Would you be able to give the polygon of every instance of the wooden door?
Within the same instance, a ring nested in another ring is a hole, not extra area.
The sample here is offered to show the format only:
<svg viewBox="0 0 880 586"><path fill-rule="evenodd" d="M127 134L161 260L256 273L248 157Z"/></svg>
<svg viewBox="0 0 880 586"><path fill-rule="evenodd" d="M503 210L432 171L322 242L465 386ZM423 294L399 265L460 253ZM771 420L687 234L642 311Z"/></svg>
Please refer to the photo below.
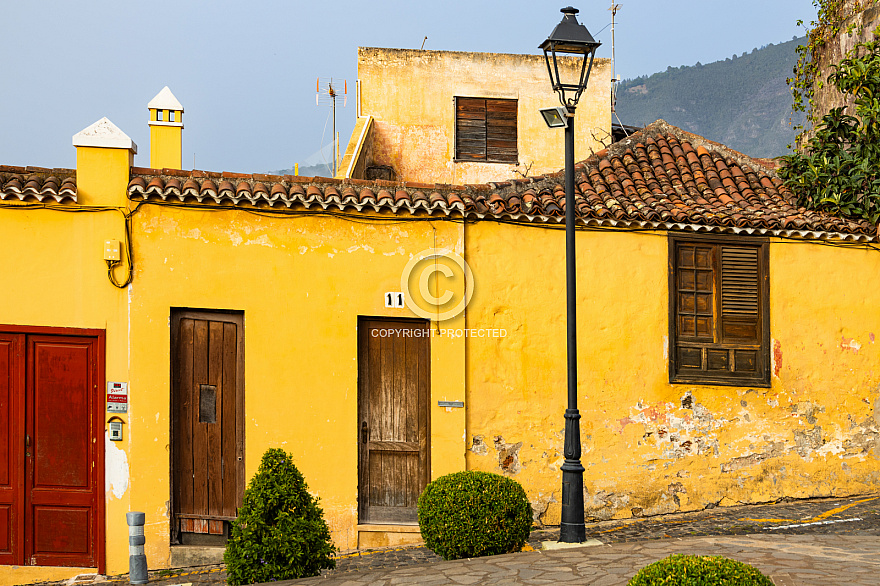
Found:
<svg viewBox="0 0 880 586"><path fill-rule="evenodd" d="M24 462L25 452L23 424L24 420L23 405L25 382L24 356L25 350L23 334L0 333L0 565L24 564Z"/></svg>
<svg viewBox="0 0 880 586"><path fill-rule="evenodd" d="M26 518L25 547L31 565L97 567L98 536L103 533L103 486L99 485L98 452L103 452L103 389L99 388L98 345L95 338L28 335L27 352L27 383L25 409L27 514Z"/></svg>
<svg viewBox="0 0 880 586"><path fill-rule="evenodd" d="M104 573L104 480L103 403L104 333L99 331L1 326L0 331L0 564L94 567Z"/></svg>
<svg viewBox="0 0 880 586"><path fill-rule="evenodd" d="M428 404L430 393L430 331L425 320L360 318L358 326L359 341L358 356L359 369L358 426L359 466L359 523L417 523L417 499L429 480L429 431Z"/></svg>
<svg viewBox="0 0 880 586"><path fill-rule="evenodd" d="M225 523L234 519L241 504L244 487L244 460L243 317L239 314L184 310L175 310L172 314L172 390L173 504L175 519L173 527L177 541L186 540L188 534L226 535Z"/></svg>

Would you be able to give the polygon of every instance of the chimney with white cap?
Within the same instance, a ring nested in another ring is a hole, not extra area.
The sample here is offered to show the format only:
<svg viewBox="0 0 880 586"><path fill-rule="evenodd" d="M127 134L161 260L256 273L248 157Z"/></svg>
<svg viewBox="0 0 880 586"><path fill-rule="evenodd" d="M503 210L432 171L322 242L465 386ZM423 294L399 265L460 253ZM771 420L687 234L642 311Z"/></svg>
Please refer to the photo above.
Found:
<svg viewBox="0 0 880 586"><path fill-rule="evenodd" d="M148 104L150 115L150 167L157 169L167 168L182 169L182 116L184 108L166 85Z"/></svg>

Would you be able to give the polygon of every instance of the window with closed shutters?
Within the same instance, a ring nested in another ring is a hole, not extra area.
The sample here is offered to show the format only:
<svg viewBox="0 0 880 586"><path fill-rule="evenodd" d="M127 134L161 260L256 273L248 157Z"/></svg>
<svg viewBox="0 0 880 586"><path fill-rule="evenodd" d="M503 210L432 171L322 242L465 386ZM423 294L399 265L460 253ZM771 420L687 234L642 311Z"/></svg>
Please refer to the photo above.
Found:
<svg viewBox="0 0 880 586"><path fill-rule="evenodd" d="M699 382L729 385L769 385L768 246L766 240L689 239L670 237L670 337L672 344L670 355L670 382Z"/></svg>
<svg viewBox="0 0 880 586"><path fill-rule="evenodd" d="M455 101L456 119L456 141L455 160L510 163L518 163L517 136L517 100L457 97Z"/></svg>

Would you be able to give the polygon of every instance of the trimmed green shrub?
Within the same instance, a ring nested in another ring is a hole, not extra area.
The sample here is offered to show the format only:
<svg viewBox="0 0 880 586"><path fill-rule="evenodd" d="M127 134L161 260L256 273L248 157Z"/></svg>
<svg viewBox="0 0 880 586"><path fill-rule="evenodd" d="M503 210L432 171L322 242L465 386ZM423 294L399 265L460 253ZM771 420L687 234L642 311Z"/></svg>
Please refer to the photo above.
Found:
<svg viewBox="0 0 880 586"><path fill-rule="evenodd" d="M532 510L523 488L513 479L495 474L476 471L452 473L429 483L418 499L418 515L421 534L427 547L447 560L508 553L520 550L528 538L532 520Z"/></svg>
<svg viewBox="0 0 880 586"><path fill-rule="evenodd" d="M629 582L628 586L772 586L772 581L751 565L718 556L699 556L675 554L642 568Z"/></svg>
<svg viewBox="0 0 880 586"><path fill-rule="evenodd" d="M291 456L281 449L269 449L263 456L258 472L249 483L243 495L243 503L232 526L224 557L227 574L227 581L230 586L317 576L321 569L335 567L335 561L331 556L335 550L317 498L310 495L305 480L292 461Z"/></svg>

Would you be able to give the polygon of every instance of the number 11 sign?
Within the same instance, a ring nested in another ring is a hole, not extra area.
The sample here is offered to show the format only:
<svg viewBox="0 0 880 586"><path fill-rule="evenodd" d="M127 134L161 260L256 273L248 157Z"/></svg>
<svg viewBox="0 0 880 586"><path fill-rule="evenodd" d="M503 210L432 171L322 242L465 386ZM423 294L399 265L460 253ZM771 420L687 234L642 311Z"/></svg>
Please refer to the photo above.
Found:
<svg viewBox="0 0 880 586"><path fill-rule="evenodd" d="M401 292L387 292L384 297L385 299L385 308L403 308L405 305L404 298L404 294Z"/></svg>

